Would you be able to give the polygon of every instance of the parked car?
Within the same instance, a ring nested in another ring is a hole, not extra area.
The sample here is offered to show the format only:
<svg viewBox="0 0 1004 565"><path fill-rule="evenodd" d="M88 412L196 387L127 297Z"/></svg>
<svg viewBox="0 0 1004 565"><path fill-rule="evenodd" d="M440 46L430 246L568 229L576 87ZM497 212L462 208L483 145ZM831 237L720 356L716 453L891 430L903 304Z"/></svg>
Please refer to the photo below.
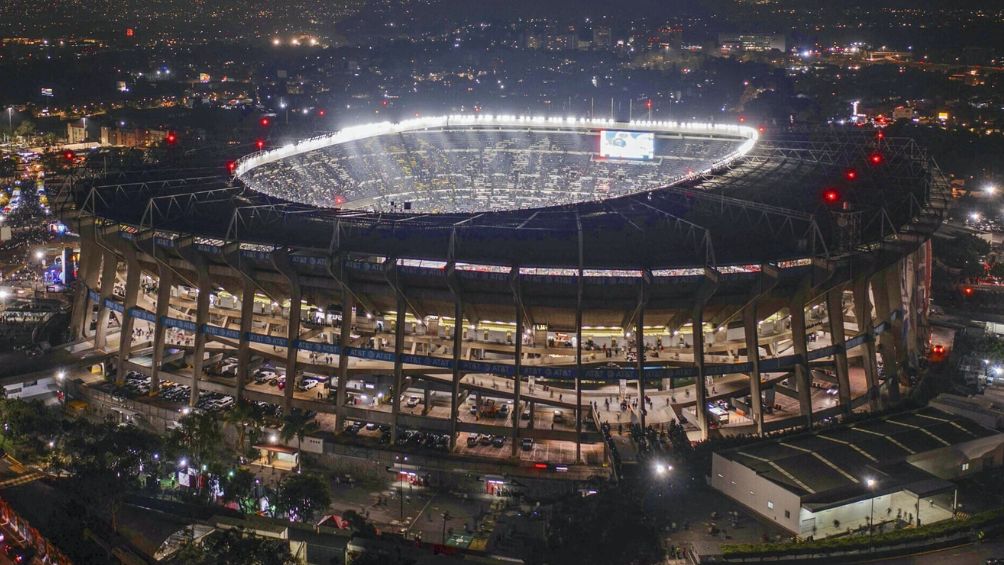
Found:
<svg viewBox="0 0 1004 565"><path fill-rule="evenodd" d="M411 396L407 399L406 403L406 407L413 408L417 406L420 402L420 398L417 396Z"/></svg>
<svg viewBox="0 0 1004 565"><path fill-rule="evenodd" d="M478 434L470 433L467 438L467 446L470 448L477 446L479 441L479 437Z"/></svg>
<svg viewBox="0 0 1004 565"><path fill-rule="evenodd" d="M533 438L521 438L521 449L524 451L531 451L533 447L534 443Z"/></svg>
<svg viewBox="0 0 1004 565"><path fill-rule="evenodd" d="M503 447L505 443L505 436L499 435L495 435L492 440L492 445L497 448Z"/></svg>

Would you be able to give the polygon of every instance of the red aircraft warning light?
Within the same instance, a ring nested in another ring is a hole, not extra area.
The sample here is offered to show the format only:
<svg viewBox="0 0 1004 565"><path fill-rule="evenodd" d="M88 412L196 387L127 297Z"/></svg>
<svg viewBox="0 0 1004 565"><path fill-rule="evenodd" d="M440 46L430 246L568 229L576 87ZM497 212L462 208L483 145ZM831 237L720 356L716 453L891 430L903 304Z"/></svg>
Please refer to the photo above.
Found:
<svg viewBox="0 0 1004 565"><path fill-rule="evenodd" d="M845 176L846 180L851 181L857 180L858 176L857 169L850 168L845 171Z"/></svg>
<svg viewBox="0 0 1004 565"><path fill-rule="evenodd" d="M876 152L869 155L869 161L872 165L876 166L881 165L884 161L884 156L880 153Z"/></svg>
<svg viewBox="0 0 1004 565"><path fill-rule="evenodd" d="M227 170L229 174L234 174L234 173L236 169L237 165L236 161L230 160L232 161L227 161L226 166Z"/></svg>
<svg viewBox="0 0 1004 565"><path fill-rule="evenodd" d="M68 161L73 161L75 157L75 153L71 150L67 150L63 152L63 157Z"/></svg>
<svg viewBox="0 0 1004 565"><path fill-rule="evenodd" d="M321 117L323 117L326 115L326 111L323 109L319 109L318 111L318 115Z"/></svg>
<svg viewBox="0 0 1004 565"><path fill-rule="evenodd" d="M259 122L262 127L266 127L270 125L270 121L268 117L262 117L259 121Z"/></svg>
<svg viewBox="0 0 1004 565"><path fill-rule="evenodd" d="M165 140L168 144L172 144L176 143L178 138L176 133L172 131L169 131L166 135Z"/></svg>
<svg viewBox="0 0 1004 565"><path fill-rule="evenodd" d="M823 201L827 204L834 204L838 203L841 199L841 195L840 191L835 188L828 188L823 191L822 196Z"/></svg>
<svg viewBox="0 0 1004 565"><path fill-rule="evenodd" d="M963 293L966 297L970 297L974 295L974 291L973 287L969 286L967 286L963 288Z"/></svg>
<svg viewBox="0 0 1004 565"><path fill-rule="evenodd" d="M265 141L261 139L257 139L255 143L256 148L260 151L261 150L265 147Z"/></svg>

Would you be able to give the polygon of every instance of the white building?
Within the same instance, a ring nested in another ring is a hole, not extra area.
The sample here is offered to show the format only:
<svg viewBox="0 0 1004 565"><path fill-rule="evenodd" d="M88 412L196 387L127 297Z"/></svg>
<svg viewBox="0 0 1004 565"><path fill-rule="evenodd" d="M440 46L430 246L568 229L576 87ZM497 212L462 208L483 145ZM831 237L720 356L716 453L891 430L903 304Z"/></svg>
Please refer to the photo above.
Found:
<svg viewBox="0 0 1004 565"><path fill-rule="evenodd" d="M869 521L888 530L896 525L925 524L950 518L953 514L955 487L950 480L1004 464L1004 436L965 418L928 407L920 410L886 416L826 430L754 443L713 454L711 483L713 487L794 534L819 538L868 527Z"/></svg>

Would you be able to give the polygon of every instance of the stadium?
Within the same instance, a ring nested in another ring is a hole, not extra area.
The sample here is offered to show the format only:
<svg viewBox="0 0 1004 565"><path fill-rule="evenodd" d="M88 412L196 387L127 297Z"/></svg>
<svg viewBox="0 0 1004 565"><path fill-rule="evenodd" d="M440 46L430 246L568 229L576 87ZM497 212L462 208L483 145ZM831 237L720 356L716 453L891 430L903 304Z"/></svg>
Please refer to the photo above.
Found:
<svg viewBox="0 0 1004 565"><path fill-rule="evenodd" d="M828 130L770 134L738 125L501 116L449 116L358 126L218 164L111 174L75 180L57 197L57 211L80 236L81 252L72 327L79 338L117 356L117 378L141 373L153 398L164 380L183 387L193 407L208 393L332 415L334 433L364 435L363 422L380 426L393 444L424 434L440 436L451 453L484 456L481 438L490 437L498 453L522 463L606 463L601 425L655 427L681 421L694 439L808 426L896 402L927 346L926 309L930 272L929 236L940 223L949 198L947 181L920 146L871 131ZM299 386L269 386L273 373Z"/></svg>

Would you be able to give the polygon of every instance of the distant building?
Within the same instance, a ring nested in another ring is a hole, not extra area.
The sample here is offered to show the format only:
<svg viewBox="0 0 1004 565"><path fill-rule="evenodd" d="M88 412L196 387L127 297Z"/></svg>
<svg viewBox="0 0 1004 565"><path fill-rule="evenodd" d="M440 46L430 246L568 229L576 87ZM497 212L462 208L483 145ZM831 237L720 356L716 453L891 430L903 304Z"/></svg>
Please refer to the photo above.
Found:
<svg viewBox="0 0 1004 565"><path fill-rule="evenodd" d="M899 106L893 109L892 116L893 120L912 120L915 115L915 111L912 107L906 106Z"/></svg>
<svg viewBox="0 0 1004 565"><path fill-rule="evenodd" d="M612 35L610 27L606 26L594 26L592 30L592 42L594 47L602 49L611 47L613 43L612 40Z"/></svg>
<svg viewBox="0 0 1004 565"><path fill-rule="evenodd" d="M719 42L720 48L724 51L753 52L765 52L776 50L783 52L786 51L786 39L784 35L780 34L765 34L753 33L741 34L723 33L719 35Z"/></svg>
<svg viewBox="0 0 1004 565"><path fill-rule="evenodd" d="M683 42L683 28L679 26L662 26L650 40L650 46L653 47L668 49L680 49Z"/></svg>
<svg viewBox="0 0 1004 565"><path fill-rule="evenodd" d="M102 145L107 145L127 147L145 147L153 145L163 141L166 137L168 132L162 130L136 129L125 129L102 127L100 133L100 140Z"/></svg>
<svg viewBox="0 0 1004 565"><path fill-rule="evenodd" d="M67 123L67 140L69 144L81 143L87 140L86 124L82 119L80 121Z"/></svg>

